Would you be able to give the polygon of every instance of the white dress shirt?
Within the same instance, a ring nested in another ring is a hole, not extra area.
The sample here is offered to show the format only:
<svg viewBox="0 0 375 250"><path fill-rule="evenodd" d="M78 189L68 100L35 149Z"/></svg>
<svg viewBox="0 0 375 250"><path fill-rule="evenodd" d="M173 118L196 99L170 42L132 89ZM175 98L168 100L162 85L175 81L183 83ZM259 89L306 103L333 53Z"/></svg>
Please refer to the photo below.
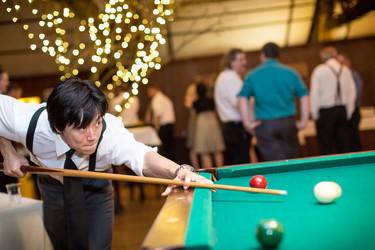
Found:
<svg viewBox="0 0 375 250"><path fill-rule="evenodd" d="M157 150L136 141L131 133L125 128L120 120L113 115L107 114L103 117L107 125L97 151L96 166L96 171L104 171L110 168L110 164L117 165L124 164L131 168L137 175L143 175L144 156L146 152ZM34 153L33 162L40 166L58 168L64 169L65 154L70 148L63 140L60 135L52 131L48 119L46 110L44 110L40 116L35 130L33 148ZM31 118L36 110L46 104L29 104L23 103L9 96L0 95L0 136L26 145L26 137L27 131ZM80 157L74 154L72 158L78 169L87 171L89 164L89 157ZM55 176L52 177L61 180Z"/></svg>
<svg viewBox="0 0 375 250"><path fill-rule="evenodd" d="M161 92L159 90L153 98L152 97L151 106L152 110L154 119L157 117L160 117L160 125L163 125L171 123L175 123L175 116L173 104L171 100L165 95Z"/></svg>
<svg viewBox="0 0 375 250"><path fill-rule="evenodd" d="M238 102L237 96L241 89L243 85L243 81L240 77L235 71L230 69L226 69L220 73L215 82L214 97L217 111L222 122L226 122L233 121L240 122L241 119L237 104Z"/></svg>
<svg viewBox="0 0 375 250"><path fill-rule="evenodd" d="M324 108L328 108L332 107L336 105L344 105L346 108L348 120L351 117L355 107L355 103L356 93L355 84L352 75L350 71L346 66L342 66L337 60L332 58L327 61L326 63L318 65L313 71L311 78L311 89L310 93L311 107L312 116L315 121L319 118L319 109ZM342 67L341 73L339 77L340 82L341 94L341 104L336 102L337 86L337 78L332 69L337 73L340 71L340 67Z"/></svg>

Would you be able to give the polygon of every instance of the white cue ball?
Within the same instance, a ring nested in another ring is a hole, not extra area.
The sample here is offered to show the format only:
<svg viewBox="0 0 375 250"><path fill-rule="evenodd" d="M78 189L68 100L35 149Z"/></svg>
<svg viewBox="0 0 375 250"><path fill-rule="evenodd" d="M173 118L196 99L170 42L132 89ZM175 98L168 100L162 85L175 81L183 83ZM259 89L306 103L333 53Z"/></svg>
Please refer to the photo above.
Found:
<svg viewBox="0 0 375 250"><path fill-rule="evenodd" d="M326 204L334 202L335 200L341 196L342 192L340 185L335 182L327 181L323 181L315 185L314 190L314 194L317 200L321 203Z"/></svg>

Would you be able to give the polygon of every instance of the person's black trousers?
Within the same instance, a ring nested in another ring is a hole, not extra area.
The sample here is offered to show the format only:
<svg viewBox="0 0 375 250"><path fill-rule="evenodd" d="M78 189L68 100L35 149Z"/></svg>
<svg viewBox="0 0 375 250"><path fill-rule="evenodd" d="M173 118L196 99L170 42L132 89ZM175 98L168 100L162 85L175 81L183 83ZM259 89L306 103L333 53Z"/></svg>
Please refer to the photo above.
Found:
<svg viewBox="0 0 375 250"><path fill-rule="evenodd" d="M160 126L158 133L159 136L162 144L159 148L158 152L163 156L169 159L174 160L174 124L171 123Z"/></svg>
<svg viewBox="0 0 375 250"><path fill-rule="evenodd" d="M0 172L0 192L2 192L6 193L7 192L6 187L7 184L16 183L18 182L18 178L12 177L6 175L2 172ZM0 161L2 164L4 160L3 159L2 155L0 153Z"/></svg>
<svg viewBox="0 0 375 250"><path fill-rule="evenodd" d="M352 141L351 142L351 152L353 152L360 151L362 148L359 126L361 118L360 109L359 107L356 107L349 122L349 126L352 134L351 137Z"/></svg>
<svg viewBox="0 0 375 250"><path fill-rule="evenodd" d="M335 106L330 108L324 108L319 110L319 119L316 121L317 139L320 153L323 155L330 154L345 153L351 151L351 147L352 135L347 117L345 106Z"/></svg>
<svg viewBox="0 0 375 250"><path fill-rule="evenodd" d="M4 192L5 193L7 192L6 187L7 184L16 183L18 182L18 179L14 177L11 177L6 175L2 172L0 172L0 192Z"/></svg>
<svg viewBox="0 0 375 250"><path fill-rule="evenodd" d="M248 163L250 162L250 158L249 151L250 147L251 135L247 133L243 126L241 122L224 122L223 125L223 135L226 148L224 152L224 157L225 165L230 165Z"/></svg>
<svg viewBox="0 0 375 250"><path fill-rule="evenodd" d="M110 181L106 181L108 185L102 185L103 181L90 180L90 183L102 183L99 185L84 185L84 191L87 214L89 234L89 250L98 250L111 249L113 222L114 218L113 189ZM67 250L66 225L66 220L64 210L64 186L58 181L49 176L38 176L38 186L40 190L43 202L43 218L45 227L55 250Z"/></svg>
<svg viewBox="0 0 375 250"><path fill-rule="evenodd" d="M294 158L298 156L299 149L299 145L297 133L296 123L294 117L287 117L283 118L270 120L262 120L260 125L255 128L255 132L257 140L257 146L259 154L260 161L268 161L277 160L290 159Z"/></svg>

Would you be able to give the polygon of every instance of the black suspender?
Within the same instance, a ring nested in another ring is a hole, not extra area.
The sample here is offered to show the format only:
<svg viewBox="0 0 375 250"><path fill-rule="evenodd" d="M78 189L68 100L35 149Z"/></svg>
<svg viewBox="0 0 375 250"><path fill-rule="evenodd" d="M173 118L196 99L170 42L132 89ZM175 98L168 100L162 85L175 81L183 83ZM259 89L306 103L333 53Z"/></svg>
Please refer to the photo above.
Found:
<svg viewBox="0 0 375 250"><path fill-rule="evenodd" d="M39 118L41 114L46 108L47 107L41 107L33 114L32 118L28 127L26 138L26 146L32 155L33 153L33 145L34 135L37 123Z"/></svg>
<svg viewBox="0 0 375 250"><path fill-rule="evenodd" d="M47 107L41 107L33 114L32 118L28 127L26 138L26 146L32 155L33 153L33 146L34 136L38 120L41 114L46 108ZM103 136L103 134L106 128L106 124L104 118L103 121L103 125L102 130L96 149L94 153L90 155L89 162L89 171L95 171L96 163L96 157L98 148Z"/></svg>
<svg viewBox="0 0 375 250"><path fill-rule="evenodd" d="M95 171L96 164L96 160L97 152L99 145L103 137L103 134L106 128L106 123L103 117L103 124L101 133L96 149L94 153L90 155L89 162L89 171Z"/></svg>
<svg viewBox="0 0 375 250"><path fill-rule="evenodd" d="M338 72L337 72L328 64L326 64L328 67L333 73L336 77L336 93L335 98L336 104L340 104L342 103L341 96L341 89L340 78L342 70L342 66L341 65Z"/></svg>

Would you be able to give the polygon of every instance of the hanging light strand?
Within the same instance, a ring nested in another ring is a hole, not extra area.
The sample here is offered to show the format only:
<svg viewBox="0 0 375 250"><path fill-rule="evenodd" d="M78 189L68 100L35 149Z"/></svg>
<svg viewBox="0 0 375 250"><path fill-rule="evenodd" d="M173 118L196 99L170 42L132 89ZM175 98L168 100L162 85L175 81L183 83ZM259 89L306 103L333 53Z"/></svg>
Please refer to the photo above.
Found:
<svg viewBox="0 0 375 250"><path fill-rule="evenodd" d="M61 80L78 75L80 71L89 68L92 78L97 86L105 90L109 99L113 98L117 88L127 87L125 102L126 107L131 104L128 100L132 100L130 96L137 95L141 84L148 84L148 76L150 72L161 68L161 59L159 51L159 46L166 43L163 33L167 22L173 20L174 6L174 0L154 0L153 4L143 5L137 1L113 0L105 1L103 11L88 17L80 18L77 26L72 31L67 21L78 17L74 11L61 1L53 1L53 8L46 13L42 13L37 1L29 0L25 2L10 5L8 0L0 0L9 5L5 10L12 16L12 22L18 22L21 8L31 9L31 14L40 18L36 25L23 24L22 28L30 41L30 49L35 50L39 49L46 54L53 57L58 69L61 73ZM72 33L78 34L79 42L72 42Z"/></svg>

